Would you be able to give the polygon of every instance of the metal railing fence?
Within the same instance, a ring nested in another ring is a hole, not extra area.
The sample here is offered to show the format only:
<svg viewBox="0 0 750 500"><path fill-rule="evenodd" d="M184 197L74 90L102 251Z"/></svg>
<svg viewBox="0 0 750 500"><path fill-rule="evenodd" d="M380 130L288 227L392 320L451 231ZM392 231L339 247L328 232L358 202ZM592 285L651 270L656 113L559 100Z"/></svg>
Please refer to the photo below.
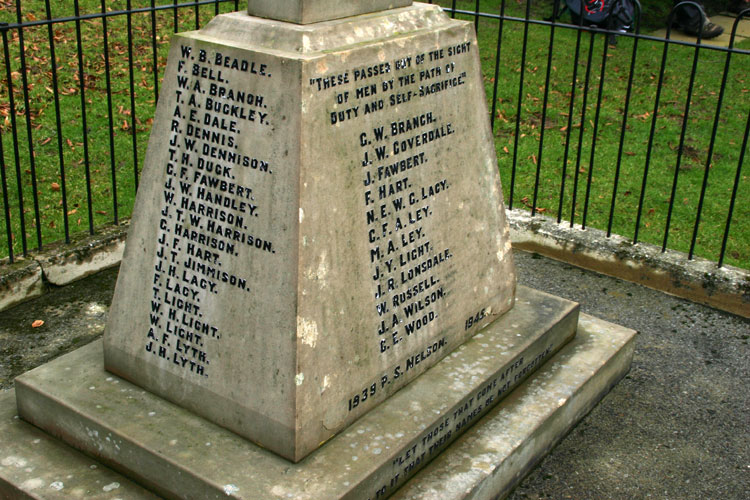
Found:
<svg viewBox="0 0 750 500"><path fill-rule="evenodd" d="M493 127L508 207L527 206L532 216L543 212L580 229L593 227L624 236L634 244L642 241L685 252L689 260L698 255L715 261L720 268L727 259L733 264L750 269L750 184L742 172L750 129L750 82L750 41L738 42L740 21L750 25L750 9L740 13L726 36L728 47L701 40L689 41L672 39L675 12L685 5L699 6L693 2L682 2L665 18L666 37L640 34L640 5L634 0L635 19L628 33L568 22L560 16L562 0L545 5L547 19L537 9L534 17L531 2L482 1L496 12L482 11L478 0L436 2L450 10L452 16L474 20L482 53Z"/></svg>
<svg viewBox="0 0 750 500"><path fill-rule="evenodd" d="M159 92L159 82L166 60L166 48L170 33L193 29L220 13L238 10L240 0L78 0L54 3L49 0L0 1L0 35L2 39L2 84L0 88L0 176L6 242L0 245L0 258L5 254L12 263L18 253L28 255L31 246L41 249L43 244L62 240L69 244L74 233L94 234L98 226L108 223L119 224L123 214L129 215L138 183L139 169Z"/></svg>
<svg viewBox="0 0 750 500"><path fill-rule="evenodd" d="M728 49L703 42L691 43L639 33L637 20L631 32L623 33L568 23L559 3L545 5L547 21L536 6L501 0L450 0L439 3L453 16L473 20L478 34L483 72L508 208L526 205L532 214L547 214L580 228L596 227L637 242L646 241L716 261L750 268L750 184L742 172L750 127L749 91L750 46L737 40L736 29L745 12L736 21ZM118 223L130 214L166 57L169 34L199 27L216 14L245 8L244 0L76 0L53 5L49 0L0 0L0 34L3 43L0 94L0 157L5 243L0 238L0 255L13 259L57 240L69 243L76 234L94 234L100 225ZM617 47L612 46L610 35L616 35Z"/></svg>

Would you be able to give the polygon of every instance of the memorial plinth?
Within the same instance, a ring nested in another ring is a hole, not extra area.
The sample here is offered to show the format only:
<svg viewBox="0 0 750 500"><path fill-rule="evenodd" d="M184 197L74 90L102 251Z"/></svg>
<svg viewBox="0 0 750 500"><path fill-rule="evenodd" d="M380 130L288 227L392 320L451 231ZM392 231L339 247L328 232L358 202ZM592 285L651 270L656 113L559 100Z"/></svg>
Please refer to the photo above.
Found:
<svg viewBox="0 0 750 500"><path fill-rule="evenodd" d="M503 498L550 449L627 373L633 356L635 332L582 314L575 338L552 357L545 356L539 369L493 408L473 411L497 393L523 369L505 370L497 365L513 366L511 349L526 341L518 333L528 333L526 322L513 325L514 311L484 329L444 361L295 465L102 370L100 343L71 354L24 376L26 408L50 423L50 432L89 454L84 456L18 418L10 394L0 394L0 497L49 499L80 498L151 500L156 498L120 474L136 480L164 498L271 498L276 499L381 498L438 499ZM520 287L518 303L523 313L539 304L532 292ZM455 401L474 399L470 410L455 414L449 408ZM439 418L432 411L445 412L448 426L429 427L430 422ZM399 443L415 442L400 454L393 449ZM489 384L480 384L475 378L486 374ZM536 356L524 360L524 367L535 360ZM452 444L458 432L465 433ZM542 301L549 307L556 301Z"/></svg>
<svg viewBox="0 0 750 500"><path fill-rule="evenodd" d="M426 373L361 418L296 465L103 370L100 343L90 345L19 377L16 384L20 414L30 421L167 498L217 498L230 486L233 498L333 498L372 499L388 496L412 477L548 360L575 335L578 322L578 304L522 287L515 307Z"/></svg>
<svg viewBox="0 0 750 500"><path fill-rule="evenodd" d="M362 416L510 308L514 300L515 276L493 142L488 122L477 47L471 23L449 19L437 6L419 5L307 25L258 18L242 12L218 16L201 30L174 36L128 240L104 341L106 369L295 461Z"/></svg>

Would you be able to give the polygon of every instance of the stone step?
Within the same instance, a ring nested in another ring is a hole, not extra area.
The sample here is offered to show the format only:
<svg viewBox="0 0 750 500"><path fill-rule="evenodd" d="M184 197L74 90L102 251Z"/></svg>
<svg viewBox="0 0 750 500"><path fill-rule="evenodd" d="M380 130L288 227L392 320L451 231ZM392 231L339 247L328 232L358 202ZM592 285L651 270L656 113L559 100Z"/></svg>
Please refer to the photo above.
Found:
<svg viewBox="0 0 750 500"><path fill-rule="evenodd" d="M505 324L494 323L440 363L299 464L290 463L133 386L89 367L85 358L101 359L98 344L59 360L58 386L73 386L38 407L34 397L25 397L31 413L45 412L58 431L106 463L120 462L117 467L132 476L139 467L139 481L166 497L251 498L260 495L267 498L381 498L395 492L397 498L428 497L438 490L440 498L464 497L464 490L507 492L537 460L589 410L630 367L634 332L587 316L580 319L578 336L536 374L480 420L487 400L502 390L504 379L522 379L522 369L536 364L568 336L562 327L556 335L541 338L541 350L530 347L519 332L529 327L529 321L509 315ZM23 492L35 498L68 498L75 491L97 498L151 498L147 492L15 417L10 394L0 398L0 483L12 498ZM550 309L559 299L521 288L515 310ZM523 343L528 347L522 361L510 351ZM478 421L461 439L449 445L461 431ZM416 470L437 455L437 459L422 472ZM563 318L575 318L570 305ZM459 405L467 409L458 415Z"/></svg>

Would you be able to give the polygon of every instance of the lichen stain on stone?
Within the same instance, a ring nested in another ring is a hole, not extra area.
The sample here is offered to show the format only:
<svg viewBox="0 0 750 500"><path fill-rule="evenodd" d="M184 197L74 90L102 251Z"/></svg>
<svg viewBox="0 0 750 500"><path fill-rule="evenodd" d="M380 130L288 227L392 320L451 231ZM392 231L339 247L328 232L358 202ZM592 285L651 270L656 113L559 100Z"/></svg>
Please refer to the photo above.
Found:
<svg viewBox="0 0 750 500"><path fill-rule="evenodd" d="M275 485L270 489L270 493L273 497L280 498L293 498L302 500L303 499L310 498L309 495L303 495L302 492L296 491L281 485Z"/></svg>
<svg viewBox="0 0 750 500"><path fill-rule="evenodd" d="M229 496L235 493L239 492L239 488L236 485L232 484L226 484L228 485L224 485L224 491L225 495Z"/></svg>
<svg viewBox="0 0 750 500"><path fill-rule="evenodd" d="M303 52L309 52L312 46L310 38L308 35L303 35L302 40ZM324 73L327 71L327 67L324 62L319 62L317 69L319 73ZM321 68L322 65L322 70Z"/></svg>
<svg viewBox="0 0 750 500"><path fill-rule="evenodd" d="M326 288L328 284L326 280L328 273L328 266L326 261L327 257L326 253L322 252L320 255L318 264L317 269L309 268L305 274L306 278L310 280L318 283L318 285L321 289Z"/></svg>
<svg viewBox="0 0 750 500"><path fill-rule="evenodd" d="M116 482L112 482L102 487L102 491L109 492L114 490L120 488L120 483Z"/></svg>
<svg viewBox="0 0 750 500"><path fill-rule="evenodd" d="M301 386L304 381L304 373L298 373L295 377L295 383L297 386Z"/></svg>
<svg viewBox="0 0 750 500"><path fill-rule="evenodd" d="M315 349L319 334L317 324L313 321L301 317L297 317L297 334L302 343L311 347Z"/></svg>
<svg viewBox="0 0 750 500"><path fill-rule="evenodd" d="M498 234L496 237L499 249L497 253L497 257L499 262L503 262L508 254L509 255L512 250L512 246L510 238L506 236L504 237ZM503 239L505 240L503 244Z"/></svg>
<svg viewBox="0 0 750 500"><path fill-rule="evenodd" d="M33 490L41 488L44 484L44 480L41 478L34 478L24 481L21 485L22 490Z"/></svg>
<svg viewBox="0 0 750 500"><path fill-rule="evenodd" d="M6 467L10 467L12 466L17 468L21 468L26 466L27 462L26 460L20 457L14 456L12 455L7 457L0 461L0 465Z"/></svg>

